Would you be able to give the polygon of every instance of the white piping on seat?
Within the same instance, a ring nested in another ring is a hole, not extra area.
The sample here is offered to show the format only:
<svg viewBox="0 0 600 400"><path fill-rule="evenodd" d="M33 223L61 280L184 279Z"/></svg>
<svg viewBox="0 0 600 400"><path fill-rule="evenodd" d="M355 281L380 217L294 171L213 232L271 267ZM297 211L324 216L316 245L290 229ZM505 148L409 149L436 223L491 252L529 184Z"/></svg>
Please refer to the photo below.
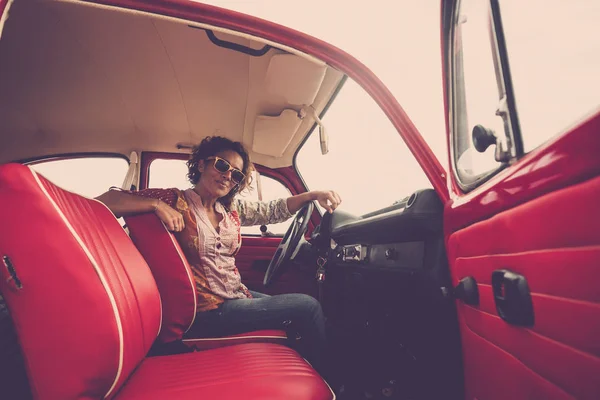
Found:
<svg viewBox="0 0 600 400"><path fill-rule="evenodd" d="M336 396L335 393L331 387L325 379L321 377L329 389L332 395L332 400L336 400Z"/></svg>
<svg viewBox="0 0 600 400"><path fill-rule="evenodd" d="M14 0L8 0L6 5L5 6L3 14L0 17L0 39L2 36L2 32L5 24L8 17L9 12Z"/></svg>
<svg viewBox="0 0 600 400"><path fill-rule="evenodd" d="M163 314L162 299L160 295L160 293L157 288L157 290L159 301L160 317L158 329L156 335L156 337L158 337L162 328L163 318ZM98 203L102 206L108 210L113 217L116 223L117 222L118 223L127 235L128 239L131 240L131 239L125 230L125 228L121 225L116 217L108 207L107 205L102 202L94 198L92 198L88 199ZM144 258L144 262L148 263L146 261Z"/></svg>
<svg viewBox="0 0 600 400"><path fill-rule="evenodd" d="M109 211L110 215L112 215L115 221L123 230L127 235L130 241L131 240L129 236L112 211L101 201L94 198L88 197L69 190L61 187L60 189L65 192L67 192L97 203ZM160 333L162 326L163 316L162 299L157 289L159 299L160 311L160 317L159 326L156 334L157 338ZM116 187L114 189L120 189Z"/></svg>
<svg viewBox="0 0 600 400"><path fill-rule="evenodd" d="M123 362L123 353L124 343L122 323L114 295L108 286L107 279L89 250L72 226L66 217L44 187L36 173L31 167L28 167L41 190L50 202L84 252L90 261L96 272L107 294L111 304L115 318L119 337L119 358L118 369L113 383L104 397L105 398L109 396L115 388L122 372Z"/></svg>
<svg viewBox="0 0 600 400"><path fill-rule="evenodd" d="M67 189L61 188L61 190L78 196L83 197L91 201L95 202L104 208L112 215L114 220L123 230L126 234L128 239L131 240L128 233L125 229L121 224L117 218L107 205L98 199L85 196L79 194L75 192L71 191ZM159 304L160 316L158 329L156 335L157 338L160 333L162 327L163 319L163 314L162 299L157 289ZM119 189L116 186L115 189Z"/></svg>
<svg viewBox="0 0 600 400"><path fill-rule="evenodd" d="M287 339L287 336L240 336L238 337L234 337L212 338L199 338L183 339L183 342L193 342L214 341L226 341L233 340L256 339Z"/></svg>
<svg viewBox="0 0 600 400"><path fill-rule="evenodd" d="M333 391L331 387L326 380L322 377L321 378L327 386L331 392L332 396L332 399L330 400L336 400L336 396L334 391ZM303 358L306 363L310 366L314 368L310 362L304 358Z"/></svg>

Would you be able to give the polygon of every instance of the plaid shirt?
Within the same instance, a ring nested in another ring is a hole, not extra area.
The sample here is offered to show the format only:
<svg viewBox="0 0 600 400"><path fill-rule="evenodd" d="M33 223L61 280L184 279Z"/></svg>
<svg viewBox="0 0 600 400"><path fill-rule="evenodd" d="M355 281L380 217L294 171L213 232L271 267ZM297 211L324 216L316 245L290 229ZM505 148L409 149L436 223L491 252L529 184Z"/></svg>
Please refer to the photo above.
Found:
<svg viewBox="0 0 600 400"><path fill-rule="evenodd" d="M205 311L216 308L226 299L252 298L251 294L241 281L241 277L235 263L235 256L241 246L240 226L248 226L283 222L292 216L287 207L287 202L284 198L266 202L259 202L235 199L229 211L218 201L214 209L222 215L217 231L210 221L198 194L190 188L184 191L177 189L146 189L127 193L158 199L168 204L182 214L185 225L184 231L174 233L191 267L198 293L198 304L197 311Z"/></svg>

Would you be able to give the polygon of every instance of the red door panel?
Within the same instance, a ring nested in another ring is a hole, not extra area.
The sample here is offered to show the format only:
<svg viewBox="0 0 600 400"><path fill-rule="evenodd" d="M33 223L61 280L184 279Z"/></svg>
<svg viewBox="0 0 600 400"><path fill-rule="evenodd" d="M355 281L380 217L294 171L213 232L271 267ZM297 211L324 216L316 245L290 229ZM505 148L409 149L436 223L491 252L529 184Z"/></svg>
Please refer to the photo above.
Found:
<svg viewBox="0 0 600 400"><path fill-rule="evenodd" d="M600 399L600 251L600 113L563 137L527 156L480 188L448 205L445 217L448 253L454 286L464 277L473 277L477 282L480 300L478 305L457 304L464 357L466 399ZM491 286L492 271L506 268L527 278L534 311L534 326L520 327L509 324L499 316Z"/></svg>
<svg viewBox="0 0 600 400"><path fill-rule="evenodd" d="M268 289L263 286L263 280L265 271L260 264L266 264L273 256L275 251L281 240L279 237L268 238L258 237L243 237L242 241L242 245L236 257L236 264L241 275L243 281L249 289L264 293L267 293Z"/></svg>
<svg viewBox="0 0 600 400"><path fill-rule="evenodd" d="M317 288L314 275L305 269L293 264L276 280L267 289L263 285L263 281L267 265L272 258L278 246L281 241L281 237L249 237L247 236L242 238L242 245L239 252L236 257L236 264L241 275L243 282L249 289L268 294L295 293L304 293L317 297Z"/></svg>

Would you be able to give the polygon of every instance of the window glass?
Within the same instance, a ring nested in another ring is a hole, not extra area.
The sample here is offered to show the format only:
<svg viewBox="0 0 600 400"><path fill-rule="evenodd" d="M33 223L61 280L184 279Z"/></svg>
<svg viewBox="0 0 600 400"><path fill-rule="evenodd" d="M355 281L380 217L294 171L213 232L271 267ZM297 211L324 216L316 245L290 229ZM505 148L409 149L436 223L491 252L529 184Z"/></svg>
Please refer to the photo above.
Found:
<svg viewBox="0 0 600 400"><path fill-rule="evenodd" d="M187 179L187 168L185 160L177 160L157 159L151 162L149 169L149 187L154 188L177 188L184 190L192 186ZM266 201L282 198L286 198L291 195L289 190L280 182L267 176L261 175L262 199ZM255 175L250 189L243 192L238 195L241 198L253 201L258 201L257 182ZM291 219L285 222L269 225L268 230L272 233L278 235L283 235L292 221ZM241 227L241 233L245 235L261 235L260 226L253 226L251 227Z"/></svg>
<svg viewBox="0 0 600 400"><path fill-rule="evenodd" d="M489 2L478 0L461 0L455 24L453 62L453 124L454 154L458 176L463 183L471 183L499 167L500 163L495 160L495 145L491 145L482 153L476 150L472 137L473 129L477 125L501 135L505 135L502 117L496 115L500 98L494 60L495 55L492 45L490 13Z"/></svg>
<svg viewBox="0 0 600 400"><path fill-rule="evenodd" d="M413 155L408 149L398 132L374 100L354 81L348 79L336 97L322 120L326 128L329 139L329 154L321 155L318 128L314 131L297 154L296 167L310 190L335 190L342 198L341 210L359 215L386 207L420 189L430 188L431 184ZM445 136L440 131L440 141Z"/></svg>
<svg viewBox="0 0 600 400"><path fill-rule="evenodd" d="M149 184L148 185L149 188L177 188L183 190L190 188L191 185L187 178L188 169L186 164L186 160L160 159L155 159L150 163L148 179Z"/></svg>
<svg viewBox="0 0 600 400"><path fill-rule="evenodd" d="M260 176L263 201L285 198L291 196L289 189L280 182L267 176L262 175ZM251 188L239 194L240 198L252 201L258 201L258 196L256 175L254 173ZM268 231L276 235L283 235L286 231L291 223L292 219L287 220L287 221L280 223L268 225ZM261 234L259 226L251 226L249 227L241 227L241 234L257 235Z"/></svg>
<svg viewBox="0 0 600 400"><path fill-rule="evenodd" d="M562 0L530 0L526 1L500 1L500 7L516 103L525 152L530 151L557 134L598 110L600 103L600 44L598 38L598 21L600 21L600 2L593 0L566 1Z"/></svg>
<svg viewBox="0 0 600 400"><path fill-rule="evenodd" d="M129 165L125 159L117 157L87 157L83 158L75 158L44 161L31 165L34 170L58 186L67 190L89 198L96 197L105 192L112 186L120 187L125 179Z"/></svg>

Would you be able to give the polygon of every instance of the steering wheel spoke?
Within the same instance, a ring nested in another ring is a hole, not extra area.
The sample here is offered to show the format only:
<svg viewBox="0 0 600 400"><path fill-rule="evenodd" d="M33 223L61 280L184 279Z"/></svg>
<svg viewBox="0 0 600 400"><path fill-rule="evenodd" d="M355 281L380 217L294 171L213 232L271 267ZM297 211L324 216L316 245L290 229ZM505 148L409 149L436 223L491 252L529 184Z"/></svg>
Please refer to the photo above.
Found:
<svg viewBox="0 0 600 400"><path fill-rule="evenodd" d="M299 243L296 247L292 253L290 257L290 260L294 261L296 257L300 250L307 241L304 237L304 234L301 238Z"/></svg>
<svg viewBox="0 0 600 400"><path fill-rule="evenodd" d="M308 222L314 209L314 202L309 202L297 213L284 236L267 268L263 282L264 286L268 286L281 274L283 270L297 254L300 248L305 241L304 236L308 228Z"/></svg>

